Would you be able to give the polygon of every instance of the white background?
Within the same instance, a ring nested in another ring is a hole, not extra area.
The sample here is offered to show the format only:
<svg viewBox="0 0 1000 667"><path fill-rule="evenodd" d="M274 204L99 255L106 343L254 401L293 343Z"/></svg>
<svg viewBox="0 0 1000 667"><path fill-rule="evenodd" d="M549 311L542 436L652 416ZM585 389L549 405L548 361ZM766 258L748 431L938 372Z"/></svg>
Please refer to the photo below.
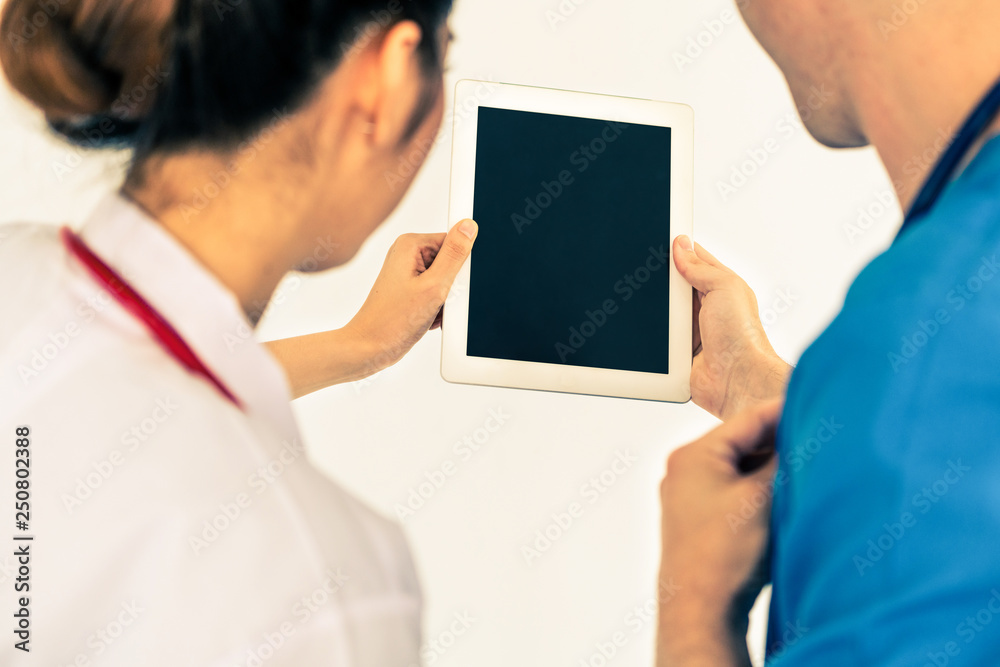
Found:
<svg viewBox="0 0 1000 667"><path fill-rule="evenodd" d="M406 523L427 597L425 636L450 645L427 663L444 666L603 665L599 647L621 631L628 641L607 664L651 666L655 623L633 624L625 616L652 598L659 547L658 485L668 452L709 430L717 422L693 404L677 405L449 385L439 379L439 334L434 333L397 366L368 381L330 389L298 401L295 407L316 465L385 514L394 515L413 490L450 459L457 470ZM695 234L698 240L747 279L756 291L775 349L791 363L836 313L851 279L870 258L886 246L900 223L900 211L875 208L874 224L853 239L845 229L890 186L871 150L835 152L821 148L802 130L782 131L794 110L781 76L740 21L719 24L720 16L737 16L730 1L562 0L562 21L552 21L561 0L460 0L451 23L457 38L450 59L449 85L463 77L681 102L694 106L696 119ZM122 156L81 153L48 136L40 120L5 87L0 92L0 221L77 222L120 179ZM363 301L393 238L408 231L439 231L447 228L450 128L446 123L440 140L404 203L351 265L285 290L286 300L267 314L259 333L264 340L339 327L348 321ZM541 556L528 565L521 549L574 501L583 504L583 515ZM770 138L778 148L736 193L724 198L717 187ZM619 451L638 459L593 505L581 493L581 487L613 463ZM452 445L484 426L492 409L510 417L468 462L456 455ZM452 643L446 632L455 613L475 618L471 628ZM764 617L756 615L753 634L758 645ZM679 63L675 57L690 47L691 62ZM60 178L55 163L76 165ZM791 305L776 311L783 293Z"/></svg>

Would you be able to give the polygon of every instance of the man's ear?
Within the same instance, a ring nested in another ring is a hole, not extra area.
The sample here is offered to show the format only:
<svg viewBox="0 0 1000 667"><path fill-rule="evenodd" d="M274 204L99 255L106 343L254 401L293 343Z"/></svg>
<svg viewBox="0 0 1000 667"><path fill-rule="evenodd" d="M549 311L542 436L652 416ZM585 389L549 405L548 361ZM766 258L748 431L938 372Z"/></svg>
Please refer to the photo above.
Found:
<svg viewBox="0 0 1000 667"><path fill-rule="evenodd" d="M414 22L407 20L394 25L385 34L381 41L372 45L366 69L370 78L366 83L362 102L371 124L367 129L373 144L381 148L393 149L402 141L421 99L425 81L418 51L423 36L421 28Z"/></svg>

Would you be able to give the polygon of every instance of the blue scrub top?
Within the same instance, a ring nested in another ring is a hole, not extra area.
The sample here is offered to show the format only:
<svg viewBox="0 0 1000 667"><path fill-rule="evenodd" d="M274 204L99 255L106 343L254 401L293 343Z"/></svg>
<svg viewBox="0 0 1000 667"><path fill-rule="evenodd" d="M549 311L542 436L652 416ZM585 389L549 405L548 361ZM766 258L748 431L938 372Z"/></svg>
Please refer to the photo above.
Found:
<svg viewBox="0 0 1000 667"><path fill-rule="evenodd" d="M786 408L777 433L778 466L772 514L772 594L768 633L768 667L917 666L1000 665L1000 136L989 141L928 214L905 230L888 250L871 262L852 284L840 314L803 355L790 380Z"/></svg>

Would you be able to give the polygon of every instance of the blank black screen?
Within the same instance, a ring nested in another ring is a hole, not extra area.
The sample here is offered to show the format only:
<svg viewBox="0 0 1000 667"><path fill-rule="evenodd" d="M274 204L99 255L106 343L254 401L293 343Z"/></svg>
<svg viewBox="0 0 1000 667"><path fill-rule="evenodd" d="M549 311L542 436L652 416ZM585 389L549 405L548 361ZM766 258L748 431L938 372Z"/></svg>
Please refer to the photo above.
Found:
<svg viewBox="0 0 1000 667"><path fill-rule="evenodd" d="M671 130L667 128L483 107L479 111L473 218L479 223L480 233L473 250L467 352L468 356L657 373L668 373Z"/></svg>

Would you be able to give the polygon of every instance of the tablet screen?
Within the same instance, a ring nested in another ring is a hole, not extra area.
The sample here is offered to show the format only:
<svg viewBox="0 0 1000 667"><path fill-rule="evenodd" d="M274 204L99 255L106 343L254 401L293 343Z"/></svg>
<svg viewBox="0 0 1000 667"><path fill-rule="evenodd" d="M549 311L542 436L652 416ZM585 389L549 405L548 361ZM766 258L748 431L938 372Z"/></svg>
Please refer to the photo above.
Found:
<svg viewBox="0 0 1000 667"><path fill-rule="evenodd" d="M668 374L671 128L484 107L479 110L473 216L480 226L471 267L467 355L475 357Z"/></svg>

